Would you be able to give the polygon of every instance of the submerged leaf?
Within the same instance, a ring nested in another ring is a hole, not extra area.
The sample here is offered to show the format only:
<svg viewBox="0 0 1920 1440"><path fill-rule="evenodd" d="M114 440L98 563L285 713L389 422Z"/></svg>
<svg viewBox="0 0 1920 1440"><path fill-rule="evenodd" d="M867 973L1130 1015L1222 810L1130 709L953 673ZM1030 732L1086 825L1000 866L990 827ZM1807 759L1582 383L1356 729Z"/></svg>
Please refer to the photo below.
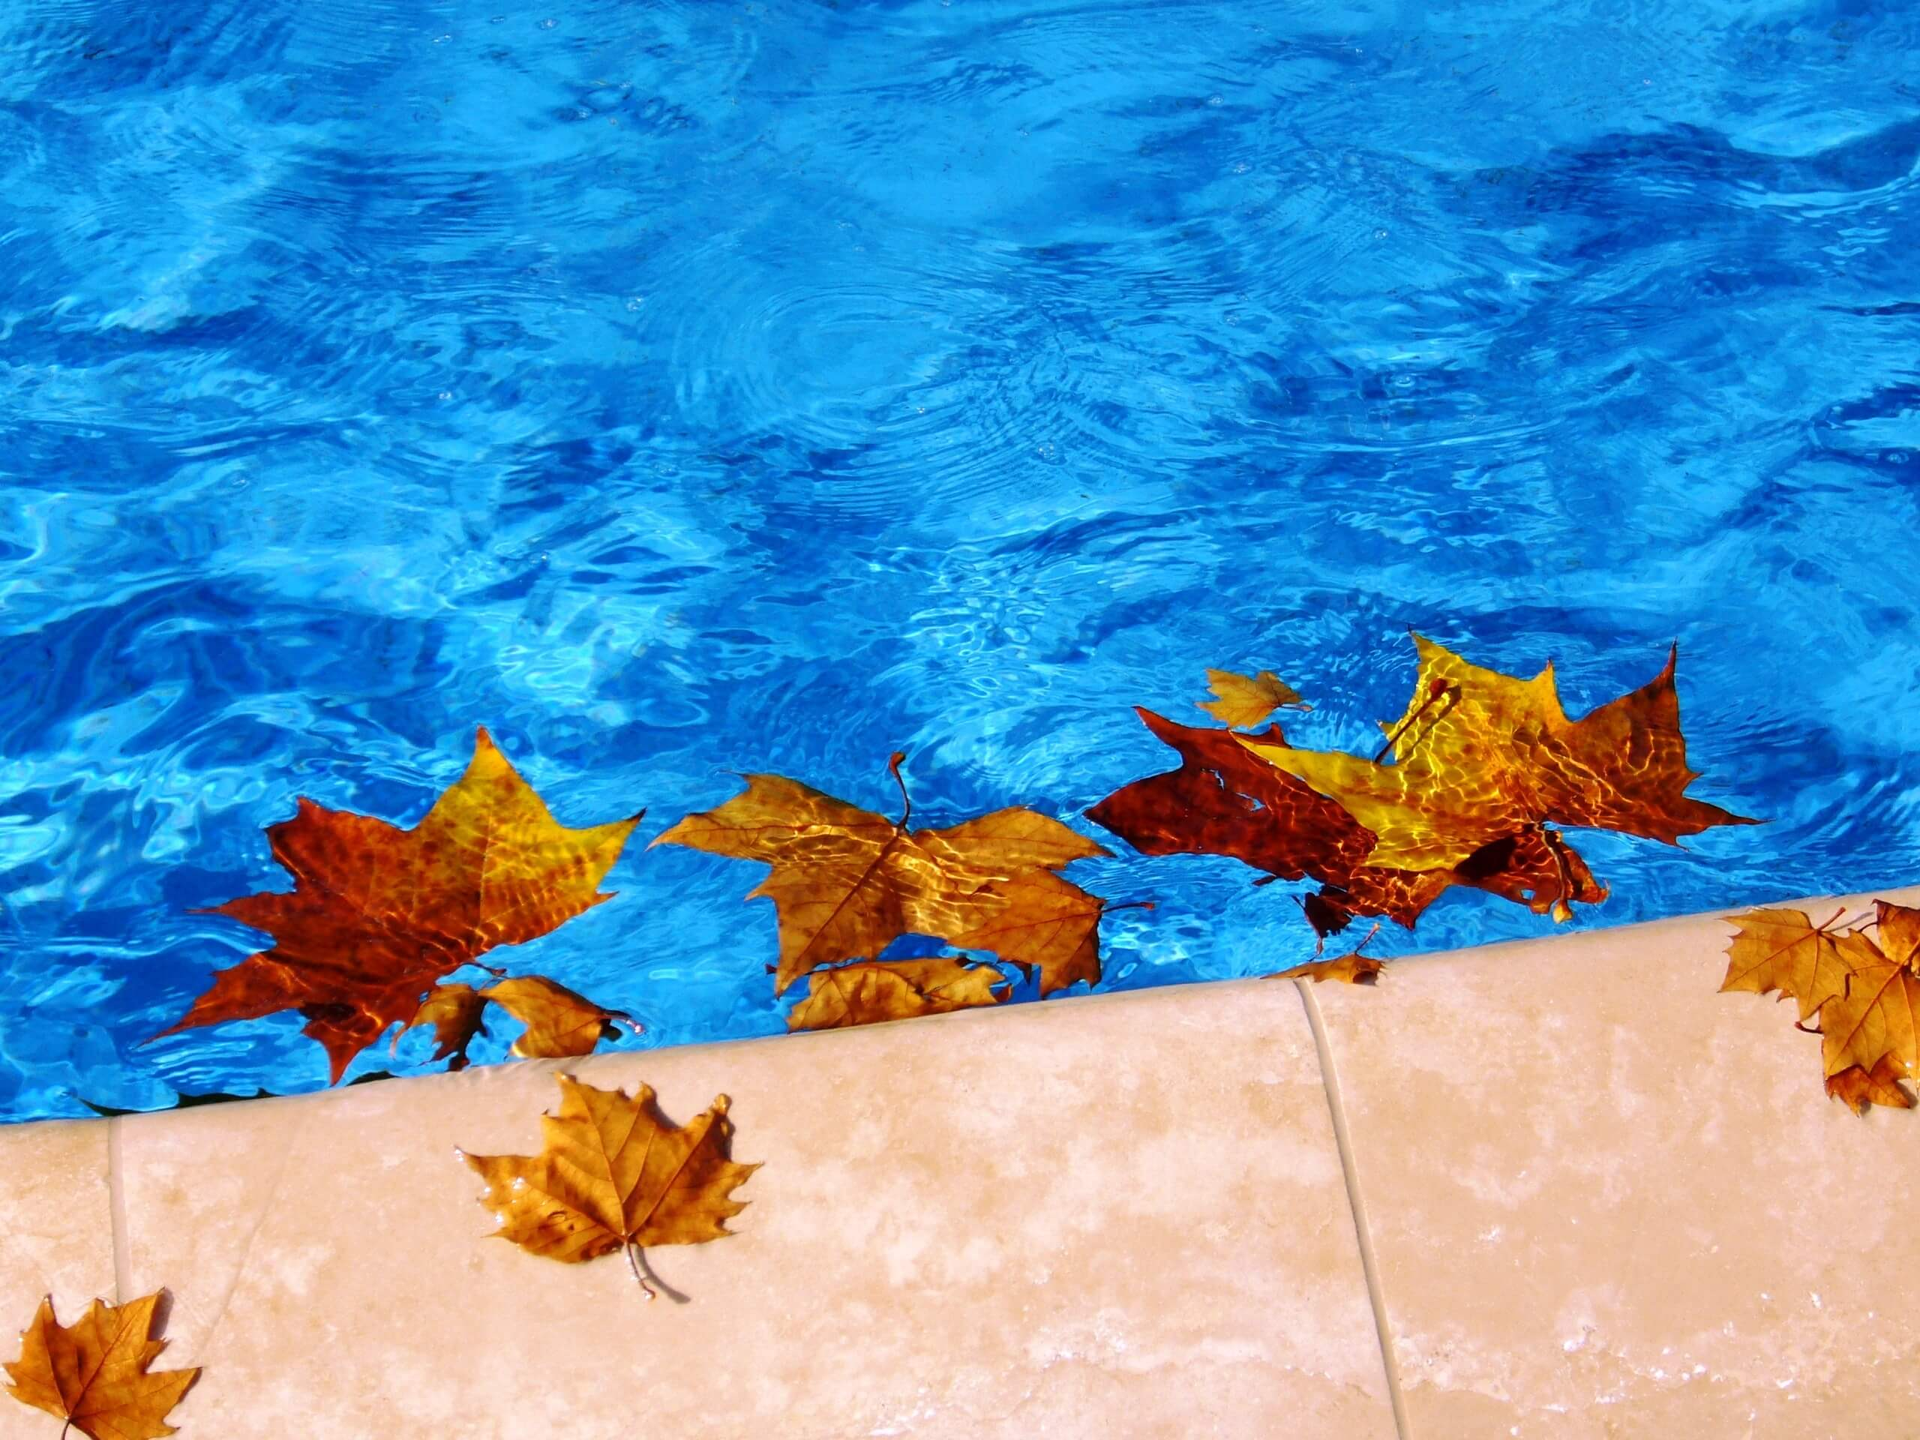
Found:
<svg viewBox="0 0 1920 1440"><path fill-rule="evenodd" d="M1350 755L1307 751L1261 738L1240 740L1260 758L1338 802L1378 840L1365 864L1427 873L1459 865L1488 844L1548 822L1617 831L1671 842L1715 825L1754 823L1683 793L1697 774L1687 767L1674 681L1675 652L1655 680L1573 722L1559 702L1551 664L1529 681L1472 665L1441 645L1416 635L1420 659L1415 695L1401 721L1387 729L1394 765Z"/></svg>
<svg viewBox="0 0 1920 1440"><path fill-rule="evenodd" d="M821 1030L910 1018L999 1003L1006 997L1008 980L993 966L972 964L960 957L945 956L921 959L889 961L865 961L810 973L808 997L795 1006L788 1019L789 1030Z"/></svg>
<svg viewBox="0 0 1920 1440"><path fill-rule="evenodd" d="M437 1045L431 1060L450 1059L449 1071L465 1069L469 1063L468 1048L476 1036L487 1033L484 1025L485 997L467 984L441 984L432 990L411 1019L394 1038L391 1049L396 1049L403 1034L417 1027L432 1025Z"/></svg>
<svg viewBox="0 0 1920 1440"><path fill-rule="evenodd" d="M1229 671L1209 668L1206 673L1216 699L1210 702L1199 702L1198 707L1214 715L1222 723L1233 728L1251 728L1264 722L1276 709L1301 703L1301 696L1272 672L1264 670L1252 677Z"/></svg>
<svg viewBox="0 0 1920 1440"><path fill-rule="evenodd" d="M464 1156L489 1186L484 1202L501 1219L498 1234L536 1255L575 1264L625 1249L640 1275L637 1248L656 1245L703 1243L729 1234L725 1222L746 1207L730 1194L759 1167L730 1159L732 1130L724 1094L686 1125L672 1128L658 1110L653 1089L642 1084L632 1100L619 1090L602 1090L563 1074L561 1110L542 1117L544 1150L533 1156Z"/></svg>
<svg viewBox="0 0 1920 1440"><path fill-rule="evenodd" d="M613 1035L612 1021L623 1016L603 1008L575 992L544 977L532 976L501 980L481 992L484 998L498 1004L526 1027L524 1034L512 1045L510 1053L521 1058L566 1058L591 1054L599 1040Z"/></svg>
<svg viewBox="0 0 1920 1440"><path fill-rule="evenodd" d="M60 1418L92 1440L152 1440L176 1433L166 1418L199 1374L198 1368L153 1372L148 1368L164 1349L166 1342L151 1338L159 1292L119 1306L96 1300L71 1328L57 1323L51 1297L43 1298L31 1326L23 1333L21 1359L5 1365L13 1398Z"/></svg>
<svg viewBox="0 0 1920 1440"><path fill-rule="evenodd" d="M1306 900L1308 916L1322 936L1343 929L1353 914L1384 915L1410 928L1421 912L1452 884L1482 889L1544 912L1573 902L1596 903L1606 896L1581 857L1556 834L1537 827L1494 841L1450 870L1424 873L1376 868L1367 864L1374 838L1339 805L1292 776L1260 760L1230 731L1181 725L1140 707L1136 711L1150 731L1182 757L1180 768L1124 785L1086 813L1147 855L1198 853L1227 855L1287 880L1312 876L1328 888ZM1258 739L1282 744L1283 734L1276 725Z"/></svg>
<svg viewBox="0 0 1920 1440"><path fill-rule="evenodd" d="M255 893L214 909L274 936L275 946L215 975L212 985L166 1033L297 1008L308 1020L304 1031L326 1047L336 1083L354 1056L394 1024L410 1021L433 983L493 947L536 938L611 896L597 891L640 816L584 829L562 827L481 728L469 769L412 830L351 812L331 811L302 798L295 818L268 828L274 856L296 879L292 893Z"/></svg>
<svg viewBox="0 0 1920 1440"><path fill-rule="evenodd" d="M774 900L781 940L775 990L783 992L818 966L876 959L893 940L907 933L934 936L958 947L989 950L1030 973L1037 970L1042 995L1100 977L1097 932L1104 902L1052 873L1072 862L1110 853L1055 820L1024 808L1007 808L945 829L907 830L911 807L899 824L779 775L752 774L746 791L713 811L688 816L653 841L768 863L772 873L747 896ZM898 779L898 755L889 767Z"/></svg>

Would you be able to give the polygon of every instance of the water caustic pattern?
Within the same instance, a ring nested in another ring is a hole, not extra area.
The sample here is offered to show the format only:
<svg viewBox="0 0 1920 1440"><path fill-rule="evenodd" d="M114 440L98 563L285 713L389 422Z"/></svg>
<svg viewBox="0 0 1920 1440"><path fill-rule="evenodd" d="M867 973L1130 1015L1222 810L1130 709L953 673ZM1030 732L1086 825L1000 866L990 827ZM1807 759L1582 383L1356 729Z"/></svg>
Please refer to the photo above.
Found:
<svg viewBox="0 0 1920 1440"><path fill-rule="evenodd" d="M742 907L738 861L644 841L737 791L736 770L787 774L881 813L894 802L886 758L904 749L919 824L1028 805L1095 836L1083 809L1167 761L1133 704L1202 724L1206 666L1275 670L1316 708L1288 722L1289 743L1370 754L1413 679L1409 625L1502 672L1530 676L1551 656L1571 715L1651 679L1673 639L1697 796L1772 821L1666 845L1604 834L1578 837L1613 896L1576 925L1911 881L1920 869L1920 571L1904 555L1920 522L1920 10L1863 3L1198 4L972 0L812 3L0 3L0 1111L14 1118L170 1103L175 1092L316 1087L326 1065L291 1013L143 1044L261 937L201 908L287 883L263 835L301 796L411 826L463 769L482 723L568 826L649 812L606 884L620 893L511 957L645 1023L645 1045L781 1031L771 906ZM1114 857L1075 863L1073 881L1117 903L1101 926L1108 987L1263 973L1310 958L1313 939L1287 892L1226 857L1139 857L1104 833ZM1373 948L1385 955L1540 932L1549 920L1459 889ZM426 1063L424 1030L354 1067Z"/></svg>

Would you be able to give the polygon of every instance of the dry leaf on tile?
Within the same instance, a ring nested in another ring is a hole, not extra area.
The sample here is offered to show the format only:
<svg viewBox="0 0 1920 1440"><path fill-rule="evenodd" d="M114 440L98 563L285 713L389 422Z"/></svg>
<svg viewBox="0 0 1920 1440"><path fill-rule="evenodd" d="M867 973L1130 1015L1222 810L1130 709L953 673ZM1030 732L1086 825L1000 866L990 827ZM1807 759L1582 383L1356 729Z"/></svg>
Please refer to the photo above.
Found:
<svg viewBox="0 0 1920 1440"><path fill-rule="evenodd" d="M864 962L811 972L808 996L789 1013L789 1030L822 1030L917 1017L1000 1003L1006 996L1010 982L998 969L951 955L918 959Z"/></svg>
<svg viewBox="0 0 1920 1440"><path fill-rule="evenodd" d="M771 864L772 872L747 898L769 897L776 905L780 943L775 991L783 992L819 966L874 959L897 938L910 933L937 937L959 948L989 951L1030 973L1037 971L1042 995L1101 978L1097 928L1105 903L1054 873L1074 861L1110 853L1055 820L1025 808L1008 808L943 829L908 830L911 808L896 753L887 767L900 786L905 812L897 823L782 776L752 774L746 791L712 811L687 817L653 841Z"/></svg>
<svg viewBox="0 0 1920 1440"><path fill-rule="evenodd" d="M148 1368L165 1348L165 1341L152 1338L153 1324L159 1292L120 1306L96 1300L72 1327L58 1324L50 1296L43 1299L30 1327L23 1333L21 1359L5 1365L13 1398L54 1415L91 1440L153 1440L176 1432L166 1419L199 1374L198 1368L153 1372Z"/></svg>
<svg viewBox="0 0 1920 1440"><path fill-rule="evenodd" d="M652 1088L642 1085L633 1099L618 1090L602 1090L563 1074L560 1112L542 1116L544 1150L534 1156L463 1156L488 1185L483 1203L495 1212L501 1227L497 1234L538 1256L575 1264L623 1250L649 1300L655 1294L645 1277L645 1246L709 1242L729 1234L724 1222L746 1207L729 1196L759 1165L734 1163L729 1156L733 1131L724 1094L686 1125L673 1128L658 1111Z"/></svg>
<svg viewBox="0 0 1920 1440"><path fill-rule="evenodd" d="M1878 901L1870 937L1863 928L1837 927L1839 914L1818 926L1800 910L1761 910L1732 918L1735 929L1723 991L1777 992L1798 1002L1801 1029L1817 1016L1827 1093L1861 1114L1871 1105L1911 1109L1915 1101L1903 1085L1920 1065L1920 910Z"/></svg>
<svg viewBox="0 0 1920 1440"><path fill-rule="evenodd" d="M275 946L219 973L182 1019L163 1033L296 1009L307 1018L305 1032L326 1047L336 1083L352 1059L393 1024L412 1021L434 982L496 946L535 939L609 897L597 889L640 816L582 829L562 827L481 728L472 762L413 829L300 800L296 818L267 828L274 856L296 879L292 892L248 895L213 909L274 936Z"/></svg>

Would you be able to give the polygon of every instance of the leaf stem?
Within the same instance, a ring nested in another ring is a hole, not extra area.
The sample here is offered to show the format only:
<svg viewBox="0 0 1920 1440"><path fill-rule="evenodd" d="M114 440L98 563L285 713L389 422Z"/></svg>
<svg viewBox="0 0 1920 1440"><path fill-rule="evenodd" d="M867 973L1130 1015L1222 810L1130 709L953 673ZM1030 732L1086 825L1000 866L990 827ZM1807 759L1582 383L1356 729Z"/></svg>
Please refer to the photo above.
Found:
<svg viewBox="0 0 1920 1440"><path fill-rule="evenodd" d="M900 791L903 803L903 812L896 828L902 830L906 828L912 812L912 803L900 768L907 757L905 752L896 751L889 757L888 770Z"/></svg>
<svg viewBox="0 0 1920 1440"><path fill-rule="evenodd" d="M656 1293L648 1283L643 1273L640 1257L640 1247L629 1242L625 1247L627 1257L634 1277L644 1293L647 1300L651 1301L656 1298Z"/></svg>
<svg viewBox="0 0 1920 1440"><path fill-rule="evenodd" d="M1442 700L1456 702L1460 692L1460 685L1436 678L1430 686L1426 699L1389 734L1386 741L1373 758L1373 763L1379 764L1391 753L1401 737L1426 711Z"/></svg>

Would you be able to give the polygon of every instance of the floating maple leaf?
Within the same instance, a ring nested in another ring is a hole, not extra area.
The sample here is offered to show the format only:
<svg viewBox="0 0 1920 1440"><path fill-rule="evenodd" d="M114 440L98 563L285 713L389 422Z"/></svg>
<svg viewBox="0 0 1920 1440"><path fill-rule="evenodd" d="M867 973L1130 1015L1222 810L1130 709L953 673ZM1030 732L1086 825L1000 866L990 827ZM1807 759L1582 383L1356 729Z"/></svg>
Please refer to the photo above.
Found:
<svg viewBox="0 0 1920 1440"><path fill-rule="evenodd" d="M1285 738L1277 725L1258 737L1236 736L1231 731L1181 725L1140 707L1136 711L1150 731L1181 755L1181 768L1124 785L1086 813L1145 854L1205 853L1227 855L1286 880L1314 877L1329 888L1306 900L1310 920L1323 935L1342 929L1353 914L1385 915L1408 927L1451 884L1483 889L1543 912L1568 902L1596 903L1606 895L1582 860L1558 835L1539 826L1492 842L1454 868L1425 873L1377 868L1367 864L1375 838L1340 806L1295 777L1258 759L1245 745L1249 738L1282 745Z"/></svg>
<svg viewBox="0 0 1920 1440"><path fill-rule="evenodd" d="M560 1113L542 1116L544 1149L534 1156L463 1156L489 1186L483 1203L496 1212L502 1226L496 1234L539 1256L574 1264L623 1250L649 1300L654 1294L643 1273L645 1246L707 1242L730 1234L724 1222L746 1207L729 1195L759 1167L730 1160L732 1126L727 1117L728 1098L722 1095L686 1126L671 1127L657 1109L654 1090L642 1084L633 1099L562 1075Z"/></svg>
<svg viewBox="0 0 1920 1440"><path fill-rule="evenodd" d="M491 1001L527 1027L509 1052L519 1058L572 1058L591 1053L599 1041L614 1036L613 1020L623 1020L638 1031L641 1027L629 1017L603 1007L543 976L502 979L481 991L463 983L439 984L429 993L403 1031L394 1036L394 1049L405 1031L432 1025L437 1047L432 1060L449 1059L449 1070L459 1071L468 1065L467 1049L478 1035L486 1034L485 1007Z"/></svg>
<svg viewBox="0 0 1920 1440"><path fill-rule="evenodd" d="M95 1300L78 1322L68 1328L57 1323L51 1297L43 1298L31 1326L23 1333L21 1359L5 1365L13 1398L60 1418L92 1440L154 1440L176 1432L165 1420L200 1373L197 1368L158 1372L147 1369L165 1348L165 1342L151 1338L159 1292L120 1306Z"/></svg>
<svg viewBox="0 0 1920 1440"><path fill-rule="evenodd" d="M1687 767L1674 682L1676 648L1655 680L1573 722L1559 702L1551 664L1529 681L1471 665L1444 647L1415 635L1420 661L1414 698L1400 721L1386 728L1394 765L1349 755L1301 750L1261 737L1240 740L1260 758L1339 802L1376 839L1367 866L1427 872L1458 866L1489 844L1548 823L1612 830L1671 842L1715 825L1754 822L1683 794L1697 774Z"/></svg>
<svg viewBox="0 0 1920 1440"><path fill-rule="evenodd" d="M393 1024L411 1020L432 984L495 946L529 941L612 896L596 891L640 816L584 829L562 827L481 728L469 769L411 831L355 813L329 810L302 798L295 818L267 828L274 857L295 876L293 892L248 895L212 910L274 935L274 947L220 973L182 1019L164 1033L297 1008L307 1018L305 1032L326 1047L335 1083L355 1056Z"/></svg>
<svg viewBox="0 0 1920 1440"><path fill-rule="evenodd" d="M1210 702L1199 702L1198 707L1214 715L1221 723L1231 727L1252 727L1261 724L1278 708L1301 704L1301 696L1271 672L1264 670L1252 677L1224 670L1210 668L1206 671L1211 690L1217 698Z"/></svg>
<svg viewBox="0 0 1920 1440"><path fill-rule="evenodd" d="M944 956L920 959L871 961L814 971L809 975L809 995L789 1013L789 1030L821 1030L910 1018L999 1003L1006 998L1008 980L993 966L972 964L957 956Z"/></svg>
<svg viewBox="0 0 1920 1440"><path fill-rule="evenodd" d="M991 951L1029 973L1038 972L1041 995L1100 978L1097 931L1104 902L1053 873L1073 861L1110 853L1047 816L1022 808L1007 808L945 829L908 830L911 808L896 753L888 767L901 789L904 811L898 824L782 776L748 774L748 790L713 811L687 817L653 841L769 863L773 871L747 898L768 897L775 902L781 943L775 990L781 993L818 966L876 958L892 941L908 933L935 936L959 948Z"/></svg>
<svg viewBox="0 0 1920 1440"><path fill-rule="evenodd" d="M1877 943L1859 930L1835 928L1839 914L1818 926L1797 910L1762 910L1736 917L1723 991L1777 992L1798 1002L1801 1028L1817 1013L1827 1092L1859 1113L1872 1104L1911 1109L1914 1101L1901 1085L1920 1065L1920 910L1880 902L1876 904Z"/></svg>

